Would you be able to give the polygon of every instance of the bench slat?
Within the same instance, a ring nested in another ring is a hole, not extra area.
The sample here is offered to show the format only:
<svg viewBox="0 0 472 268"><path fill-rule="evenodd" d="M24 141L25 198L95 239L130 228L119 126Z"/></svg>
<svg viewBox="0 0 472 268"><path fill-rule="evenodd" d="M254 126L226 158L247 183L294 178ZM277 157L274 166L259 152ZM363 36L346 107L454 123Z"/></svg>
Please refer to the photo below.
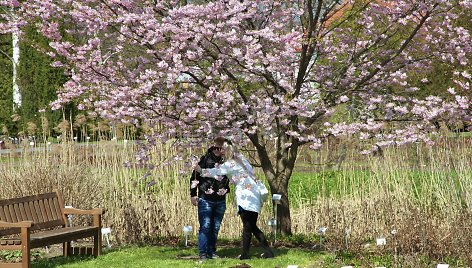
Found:
<svg viewBox="0 0 472 268"><path fill-rule="evenodd" d="M54 219L62 219L62 213L59 208L59 213L58 210L55 208L59 206L56 198L52 198L51 200L50 198L50 209Z"/></svg>
<svg viewBox="0 0 472 268"><path fill-rule="evenodd" d="M54 197L53 200L53 204L52 208L57 218L58 219L62 220L63 218L62 209L61 211L61 206L57 197Z"/></svg>
<svg viewBox="0 0 472 268"><path fill-rule="evenodd" d="M6 216L7 222L13 222L13 219L11 215L10 208L9 206L5 206L4 209L5 214Z"/></svg>
<svg viewBox="0 0 472 268"><path fill-rule="evenodd" d="M43 214L42 214L40 202L39 200L35 200L34 202L33 200L34 208L34 209L38 218L38 222L44 222Z"/></svg>
<svg viewBox="0 0 472 268"><path fill-rule="evenodd" d="M32 230L34 231L44 229L49 229L54 227L58 227L62 226L63 223L62 220L56 220L52 221L39 223L35 223L31 229Z"/></svg>
<svg viewBox="0 0 472 268"><path fill-rule="evenodd" d="M52 216L49 204L49 199L44 199L43 201L44 215L45 219L46 217L46 221L50 221L54 220L53 215Z"/></svg>
<svg viewBox="0 0 472 268"><path fill-rule="evenodd" d="M21 240L19 239L4 239L0 240L0 245L21 245Z"/></svg>
<svg viewBox="0 0 472 268"><path fill-rule="evenodd" d="M0 207L0 220L3 221L7 221L6 215L5 214L4 209L1 205Z"/></svg>
<svg viewBox="0 0 472 268"><path fill-rule="evenodd" d="M22 219L23 220L21 221L26 220L28 219L25 209L25 205L24 203L20 203L19 206L20 214Z"/></svg>
<svg viewBox="0 0 472 268"><path fill-rule="evenodd" d="M61 228L54 230L37 233L31 235L31 248L35 248L53 244L62 243L83 238L91 237L99 234L100 228L92 226L78 226L74 227Z"/></svg>
<svg viewBox="0 0 472 268"><path fill-rule="evenodd" d="M54 200L51 198L47 200L48 202L47 211L48 209L50 216L51 214L51 219L54 220L58 218L55 212L54 205Z"/></svg>
<svg viewBox="0 0 472 268"><path fill-rule="evenodd" d="M34 223L34 219L31 212L30 207L28 202L27 202L23 203L23 204L26 216L26 218L32 220Z"/></svg>
<svg viewBox="0 0 472 268"><path fill-rule="evenodd" d="M43 201L43 205L45 213L44 212L45 217L47 220L48 221L53 220L52 214L51 214L49 206L49 201L48 199L44 199Z"/></svg>
<svg viewBox="0 0 472 268"><path fill-rule="evenodd" d="M22 217L20 209L19 204L14 204L12 205L13 209L13 210L18 222L22 221L23 220Z"/></svg>
<svg viewBox="0 0 472 268"><path fill-rule="evenodd" d="M32 215L33 222L39 222L39 221L36 210L35 211L34 201L30 201L29 200L28 205L30 209L30 211Z"/></svg>
<svg viewBox="0 0 472 268"><path fill-rule="evenodd" d="M11 215L10 215L14 223L15 222L19 222L20 220L18 218L17 213L17 209L15 209L15 205L17 206L17 204L12 204L10 205L9 206L9 207Z"/></svg>
<svg viewBox="0 0 472 268"><path fill-rule="evenodd" d="M47 214L45 210L44 198L43 200L39 200L39 206L41 213L42 219L43 217L43 222L49 221L48 220Z"/></svg>
<svg viewBox="0 0 472 268"><path fill-rule="evenodd" d="M4 206L17 203L23 203L32 201L39 200L52 197L57 196L56 192L50 192L52 193L48 193L35 195L23 197L8 199L6 199L0 200L0 206Z"/></svg>

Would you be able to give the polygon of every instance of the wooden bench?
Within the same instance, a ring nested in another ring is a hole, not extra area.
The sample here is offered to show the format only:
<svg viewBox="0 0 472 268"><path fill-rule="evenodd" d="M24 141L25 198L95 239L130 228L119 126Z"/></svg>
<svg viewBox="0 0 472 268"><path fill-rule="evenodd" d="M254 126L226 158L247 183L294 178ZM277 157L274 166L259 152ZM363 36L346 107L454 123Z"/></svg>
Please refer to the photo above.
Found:
<svg viewBox="0 0 472 268"><path fill-rule="evenodd" d="M72 252L71 241L84 238L93 237L93 255L97 256L101 254L101 217L104 213L104 209L99 208L88 210L83 210L72 208L65 208L61 195L56 189L53 192L31 196L10 199L0 200L0 250L21 250L22 254L22 263L0 263L0 268L23 268L30 267L30 249L42 247L54 244L63 243L63 255L68 257ZM90 226L69 226L67 215L93 215L93 224Z"/></svg>

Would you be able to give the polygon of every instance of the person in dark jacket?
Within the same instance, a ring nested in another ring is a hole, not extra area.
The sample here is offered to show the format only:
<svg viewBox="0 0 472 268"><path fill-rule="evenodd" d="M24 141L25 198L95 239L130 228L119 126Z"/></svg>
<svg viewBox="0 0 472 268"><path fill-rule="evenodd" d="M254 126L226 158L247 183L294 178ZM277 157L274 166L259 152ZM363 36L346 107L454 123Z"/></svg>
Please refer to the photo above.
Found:
<svg viewBox="0 0 472 268"><path fill-rule="evenodd" d="M198 172L193 171L190 181L190 188L191 202L194 206L198 206L198 218L200 227L198 237L198 244L200 260L219 258L215 253L216 251L216 243L220 227L226 208L226 194L230 192L229 185L229 180L225 175L217 178L211 177L201 177ZM214 141L214 145L210 147L205 155L201 157L198 165L203 168L212 168L224 162L222 150L223 143L230 141L222 137L217 137Z"/></svg>

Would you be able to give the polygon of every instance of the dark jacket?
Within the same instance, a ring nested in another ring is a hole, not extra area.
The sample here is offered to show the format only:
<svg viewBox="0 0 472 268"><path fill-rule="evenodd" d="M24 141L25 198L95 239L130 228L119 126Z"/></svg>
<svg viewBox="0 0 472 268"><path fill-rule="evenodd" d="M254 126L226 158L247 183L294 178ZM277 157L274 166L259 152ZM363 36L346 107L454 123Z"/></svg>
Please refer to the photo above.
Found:
<svg viewBox="0 0 472 268"><path fill-rule="evenodd" d="M225 200L225 195L230 192L229 185L229 180L226 176L222 176L221 181L211 177L201 177L199 172L193 171L192 175L190 179L190 193L191 197L197 196L198 191L198 197L210 201L221 201ZM217 163L222 165L223 161L222 157L217 157L213 152L213 147L208 149L206 154L200 158L198 165L202 168L214 168ZM222 191L226 190L226 194L217 193L221 190Z"/></svg>

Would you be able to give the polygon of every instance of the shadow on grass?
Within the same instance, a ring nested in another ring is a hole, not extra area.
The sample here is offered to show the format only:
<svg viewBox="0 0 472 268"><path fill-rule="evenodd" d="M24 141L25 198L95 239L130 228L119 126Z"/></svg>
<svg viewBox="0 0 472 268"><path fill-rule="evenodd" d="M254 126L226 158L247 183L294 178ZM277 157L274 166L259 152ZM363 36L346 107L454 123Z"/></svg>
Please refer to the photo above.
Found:
<svg viewBox="0 0 472 268"><path fill-rule="evenodd" d="M63 265L70 264L96 259L95 257L91 256L71 256L67 257L61 256L57 256L53 257L41 258L31 262L31 268L52 268L57 267ZM113 252L113 250L105 252L102 252L102 255L97 258L99 258L106 255L110 252Z"/></svg>
<svg viewBox="0 0 472 268"><path fill-rule="evenodd" d="M223 246L218 248L216 253L220 258L237 259L241 253L241 247L231 246ZM199 259L198 252L197 248L182 247L182 249L193 250L193 252L181 252L177 254L176 259ZM264 252L261 248L257 246L253 246L250 250L250 256L255 259L260 258L260 255ZM273 252L274 252L275 256L281 256L286 255L290 248L272 248ZM175 248L169 248L169 251L175 251Z"/></svg>

